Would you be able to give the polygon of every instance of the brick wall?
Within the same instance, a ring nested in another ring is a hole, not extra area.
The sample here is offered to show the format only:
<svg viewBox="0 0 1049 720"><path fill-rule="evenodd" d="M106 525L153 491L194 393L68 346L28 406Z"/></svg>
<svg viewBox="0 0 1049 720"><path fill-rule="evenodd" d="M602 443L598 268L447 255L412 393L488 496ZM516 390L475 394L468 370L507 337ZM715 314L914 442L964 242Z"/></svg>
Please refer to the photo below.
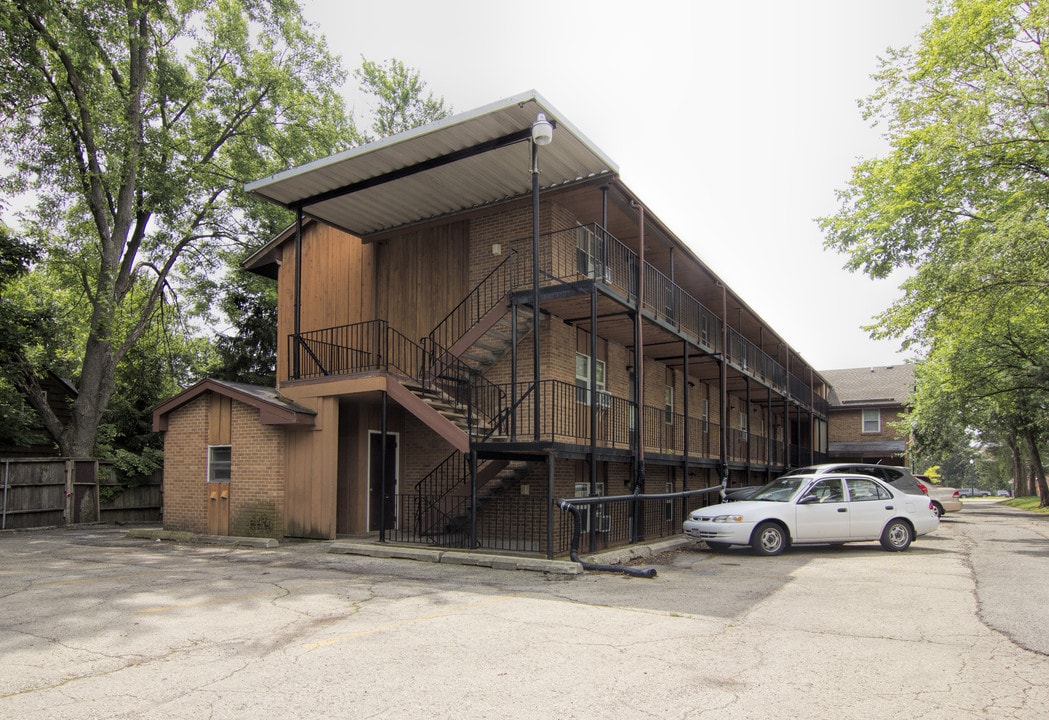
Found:
<svg viewBox="0 0 1049 720"><path fill-rule="evenodd" d="M830 442L866 442L900 440L906 439L906 434L891 426L900 420L902 416L899 408L895 407L881 408L881 433L863 432L862 415L862 408L832 411L830 418L828 436Z"/></svg>
<svg viewBox="0 0 1049 720"><path fill-rule="evenodd" d="M282 537L284 529L284 486L285 456L284 429L278 426L262 425L259 421L259 410L234 400L233 409L231 446L232 450L230 518L230 535L251 537Z"/></svg>
<svg viewBox="0 0 1049 720"><path fill-rule="evenodd" d="M258 410L234 400L232 409L231 438L230 533L237 536L281 537L284 529L284 492L285 446L283 428L260 424ZM209 487L207 482L208 394L204 394L171 412L164 440L164 529L199 533L208 533Z"/></svg>
<svg viewBox="0 0 1049 720"><path fill-rule="evenodd" d="M208 422L207 395L201 395L171 413L168 419L168 428L164 437L164 468L163 523L165 529L198 533L207 533L208 496L206 483Z"/></svg>

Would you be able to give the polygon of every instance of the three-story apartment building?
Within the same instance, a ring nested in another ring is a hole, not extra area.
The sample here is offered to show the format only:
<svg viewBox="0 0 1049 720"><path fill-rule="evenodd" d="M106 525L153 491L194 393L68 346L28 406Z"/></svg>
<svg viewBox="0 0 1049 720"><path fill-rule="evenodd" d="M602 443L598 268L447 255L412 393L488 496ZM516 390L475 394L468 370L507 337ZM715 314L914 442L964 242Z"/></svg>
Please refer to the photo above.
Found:
<svg viewBox="0 0 1049 720"><path fill-rule="evenodd" d="M708 487L764 482L788 467L825 460L827 449L827 388L824 380L621 181L616 165L538 94L530 92L254 182L249 191L297 212L297 223L256 252L244 266L278 281L278 383L273 399L215 382L190 390L156 410L156 427L167 430L166 493L223 500L203 476L200 459L219 446L228 514L237 515L237 498L251 496L251 477L238 477L238 447L196 424L198 443L173 443L175 417L194 403L247 403L279 428L279 440L268 442L282 473L283 497L273 499L273 534L320 538L379 531L384 539L557 555L567 552L572 519L555 508L556 498L633 494L638 501L592 506L583 518L591 549L679 531L687 503L681 497L645 501L645 496ZM184 517L166 512L164 521L192 530L206 502L196 499ZM196 470L180 474L179 452L194 452ZM729 238L695 238L693 244L733 241Z"/></svg>

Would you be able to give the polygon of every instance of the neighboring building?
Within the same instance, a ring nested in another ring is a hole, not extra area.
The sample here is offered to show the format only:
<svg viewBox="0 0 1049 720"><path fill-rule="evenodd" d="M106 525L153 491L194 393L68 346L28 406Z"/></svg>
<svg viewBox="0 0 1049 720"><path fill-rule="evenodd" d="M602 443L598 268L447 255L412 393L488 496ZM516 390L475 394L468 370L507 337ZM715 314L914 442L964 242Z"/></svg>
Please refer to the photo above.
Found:
<svg viewBox="0 0 1049 720"><path fill-rule="evenodd" d="M831 387L830 403L829 453L832 461L878 462L882 464L906 466L908 434L895 426L906 413L914 391L914 364L904 364L884 367L870 367L823 371L822 375Z"/></svg>
<svg viewBox="0 0 1049 720"><path fill-rule="evenodd" d="M679 532L687 509L717 500L717 495L670 499L650 495L729 484L764 482L791 466L827 460L826 381L650 211L619 179L617 167L540 96L527 93L251 183L249 192L298 212L299 221L244 262L247 270L278 279L278 388L269 405L295 408L275 426L251 419L251 399L232 397L233 431L220 437L201 425L211 403L231 392L219 384L197 386L157 409L154 425L166 431L166 494L187 501L185 512L165 511L166 527L200 530L209 498L250 496L265 464L279 476L284 498L270 502L272 534L317 538L379 531L386 540L561 555L568 551L572 518L555 507L556 498L638 494L638 502L610 502L592 507L585 515L587 543L593 549ZM555 125L551 144L532 143L533 125L541 113ZM218 452L227 477L209 487L208 454ZM233 533L236 521L210 523Z"/></svg>
<svg viewBox="0 0 1049 720"><path fill-rule="evenodd" d="M4 458L31 458L58 457L62 454L57 443L48 433L38 415L33 410L34 422L26 430L20 442L13 439L7 442L0 442L0 455ZM48 371L40 377L40 386L45 395L48 404L62 425L69 423L72 413L71 407L79 394L71 382L59 376L52 371ZM28 410L28 399L22 399ZM7 432L2 436L7 438Z"/></svg>

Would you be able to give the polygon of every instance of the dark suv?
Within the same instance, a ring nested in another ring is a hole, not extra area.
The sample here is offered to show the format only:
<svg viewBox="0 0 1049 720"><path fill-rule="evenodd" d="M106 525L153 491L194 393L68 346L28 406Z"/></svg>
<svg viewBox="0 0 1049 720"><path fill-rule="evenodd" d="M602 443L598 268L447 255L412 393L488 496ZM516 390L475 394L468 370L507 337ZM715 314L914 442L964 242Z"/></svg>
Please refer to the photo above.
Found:
<svg viewBox="0 0 1049 720"><path fill-rule="evenodd" d="M919 495L925 494L917 480L907 467L862 463L831 463L802 467L790 470L782 476L805 475L817 475L829 473L842 473L868 475L884 481L903 492L908 494ZM725 493L725 501L733 501L746 500L763 486L748 486L743 488L728 489Z"/></svg>

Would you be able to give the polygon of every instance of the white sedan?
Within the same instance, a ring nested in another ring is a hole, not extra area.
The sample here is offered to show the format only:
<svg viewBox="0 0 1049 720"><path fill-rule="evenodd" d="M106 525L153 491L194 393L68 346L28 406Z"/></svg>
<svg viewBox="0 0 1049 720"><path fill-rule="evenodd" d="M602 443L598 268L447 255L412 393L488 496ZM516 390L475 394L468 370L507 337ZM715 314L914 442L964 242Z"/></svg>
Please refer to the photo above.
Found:
<svg viewBox="0 0 1049 720"><path fill-rule="evenodd" d="M692 511L684 524L684 532L690 538L704 541L713 550L720 550L732 545L750 545L758 555L777 555L793 544L831 544L879 540L883 548L890 551L906 551L914 538L935 530L939 523L933 504L927 496L906 494L868 475L818 475L783 476L764 486L748 500L705 507Z"/></svg>

